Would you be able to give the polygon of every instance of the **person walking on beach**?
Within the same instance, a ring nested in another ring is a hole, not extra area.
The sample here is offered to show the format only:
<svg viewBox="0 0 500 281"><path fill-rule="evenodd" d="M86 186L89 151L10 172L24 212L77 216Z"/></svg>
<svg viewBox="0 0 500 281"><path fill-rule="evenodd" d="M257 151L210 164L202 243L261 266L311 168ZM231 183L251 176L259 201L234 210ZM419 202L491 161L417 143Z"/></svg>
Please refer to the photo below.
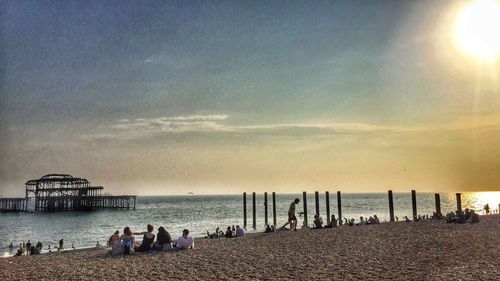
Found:
<svg viewBox="0 0 500 281"><path fill-rule="evenodd" d="M295 209L296 205L301 201L297 198L290 204L288 212L288 221L280 228L283 229L289 224L290 224L290 229L297 230L296 228L297 226L297 219L295 215Z"/></svg>

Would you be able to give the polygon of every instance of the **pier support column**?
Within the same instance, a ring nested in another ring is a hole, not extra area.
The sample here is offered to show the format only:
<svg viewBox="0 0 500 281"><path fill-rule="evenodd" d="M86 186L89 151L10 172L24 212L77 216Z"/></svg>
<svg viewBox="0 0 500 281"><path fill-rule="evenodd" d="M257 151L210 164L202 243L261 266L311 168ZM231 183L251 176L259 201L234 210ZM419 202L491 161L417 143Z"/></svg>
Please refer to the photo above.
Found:
<svg viewBox="0 0 500 281"><path fill-rule="evenodd" d="M268 224L268 199L267 192L265 192L264 195L264 201L265 217L265 226L269 225Z"/></svg>
<svg viewBox="0 0 500 281"><path fill-rule="evenodd" d="M413 217L414 222L417 218L417 207L416 196L416 192L415 190L411 190L412 205Z"/></svg>
<svg viewBox="0 0 500 281"><path fill-rule="evenodd" d="M246 192L244 192L243 195L243 210L244 222L244 226L243 226L245 230L247 227L247 203Z"/></svg>
<svg viewBox="0 0 500 281"><path fill-rule="evenodd" d="M253 206L252 210L253 216L253 226L252 224L253 229L256 229L256 194L254 191L252 194L252 200Z"/></svg>
<svg viewBox="0 0 500 281"><path fill-rule="evenodd" d="M326 222L327 220L327 225L331 224L330 223L330 206L329 197L329 193L327 190L325 193L326 212L327 219Z"/></svg>
<svg viewBox="0 0 500 281"><path fill-rule="evenodd" d="M272 192L272 196L273 212L273 224L276 228L277 226L276 209L276 197L275 192Z"/></svg>
<svg viewBox="0 0 500 281"><path fill-rule="evenodd" d="M314 213L319 215L320 213L319 198L319 193L317 190L315 193L315 209L316 213Z"/></svg>
<svg viewBox="0 0 500 281"><path fill-rule="evenodd" d="M436 212L438 216L441 216L441 208L440 199L440 195L439 193L435 193L435 204Z"/></svg>
<svg viewBox="0 0 500 281"><path fill-rule="evenodd" d="M308 221L307 216L308 218L307 211L307 193L305 192L303 192L303 207L304 211L303 209L304 217L304 224L307 225L308 225Z"/></svg>
<svg viewBox="0 0 500 281"><path fill-rule="evenodd" d="M338 215L338 219L339 225L342 225L343 223L342 217L341 204L341 192L339 191L337 191L337 199Z"/></svg>
<svg viewBox="0 0 500 281"><path fill-rule="evenodd" d="M457 211L462 212L461 196L461 193L456 193L457 209Z"/></svg>
<svg viewBox="0 0 500 281"><path fill-rule="evenodd" d="M388 192L389 208L390 218L390 222L394 222L394 213L393 198L393 194L392 190L389 190Z"/></svg>

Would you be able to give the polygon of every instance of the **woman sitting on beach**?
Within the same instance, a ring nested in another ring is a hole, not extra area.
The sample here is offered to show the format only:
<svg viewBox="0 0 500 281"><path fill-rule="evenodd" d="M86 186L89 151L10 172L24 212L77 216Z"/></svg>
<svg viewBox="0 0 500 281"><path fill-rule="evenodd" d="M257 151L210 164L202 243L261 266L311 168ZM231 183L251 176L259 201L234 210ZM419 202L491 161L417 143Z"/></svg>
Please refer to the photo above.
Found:
<svg viewBox="0 0 500 281"><path fill-rule="evenodd" d="M166 250L171 248L172 238L171 240L171 235L167 232L163 226L158 227L157 240L155 243L154 248L156 250Z"/></svg>
<svg viewBox="0 0 500 281"><path fill-rule="evenodd" d="M119 231L117 229L114 234L109 238L108 242L108 246L112 246L116 243L120 241Z"/></svg>
<svg viewBox="0 0 500 281"><path fill-rule="evenodd" d="M136 248L136 251L139 252L144 252L148 251L152 248L155 237L156 236L152 233L154 229L154 228L152 225L148 224L147 227L147 232L144 233L143 240L140 246Z"/></svg>
<svg viewBox="0 0 500 281"><path fill-rule="evenodd" d="M123 232L124 234L119 238L122 242L122 244L118 244L116 249L112 249L112 252L118 254L119 254L121 249L125 255L130 254L135 248L135 239L131 230L130 227L125 227Z"/></svg>

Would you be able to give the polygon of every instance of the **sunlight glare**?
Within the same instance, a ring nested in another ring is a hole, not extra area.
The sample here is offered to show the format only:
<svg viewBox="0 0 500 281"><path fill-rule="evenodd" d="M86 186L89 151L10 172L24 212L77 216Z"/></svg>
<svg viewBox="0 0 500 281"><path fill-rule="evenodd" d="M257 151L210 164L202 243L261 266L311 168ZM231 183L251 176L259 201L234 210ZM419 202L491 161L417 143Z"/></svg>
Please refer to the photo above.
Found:
<svg viewBox="0 0 500 281"><path fill-rule="evenodd" d="M500 2L493 0L476 0L471 5L466 7L458 17L455 30L455 39L457 43L463 50L480 58L486 60L493 60L500 52Z"/></svg>

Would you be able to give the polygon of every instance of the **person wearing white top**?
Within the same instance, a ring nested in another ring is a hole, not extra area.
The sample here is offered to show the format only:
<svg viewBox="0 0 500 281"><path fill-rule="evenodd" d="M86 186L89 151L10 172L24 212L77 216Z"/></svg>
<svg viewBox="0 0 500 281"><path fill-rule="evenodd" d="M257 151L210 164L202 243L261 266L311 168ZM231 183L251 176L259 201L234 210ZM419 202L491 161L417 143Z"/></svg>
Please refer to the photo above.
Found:
<svg viewBox="0 0 500 281"><path fill-rule="evenodd" d="M189 248L194 249L194 241L192 237L188 237L189 231L190 230L184 229L181 237L178 238L176 244L176 248L179 249L187 249Z"/></svg>
<svg viewBox="0 0 500 281"><path fill-rule="evenodd" d="M238 224L236 227L236 237L243 237L245 236L245 232Z"/></svg>

